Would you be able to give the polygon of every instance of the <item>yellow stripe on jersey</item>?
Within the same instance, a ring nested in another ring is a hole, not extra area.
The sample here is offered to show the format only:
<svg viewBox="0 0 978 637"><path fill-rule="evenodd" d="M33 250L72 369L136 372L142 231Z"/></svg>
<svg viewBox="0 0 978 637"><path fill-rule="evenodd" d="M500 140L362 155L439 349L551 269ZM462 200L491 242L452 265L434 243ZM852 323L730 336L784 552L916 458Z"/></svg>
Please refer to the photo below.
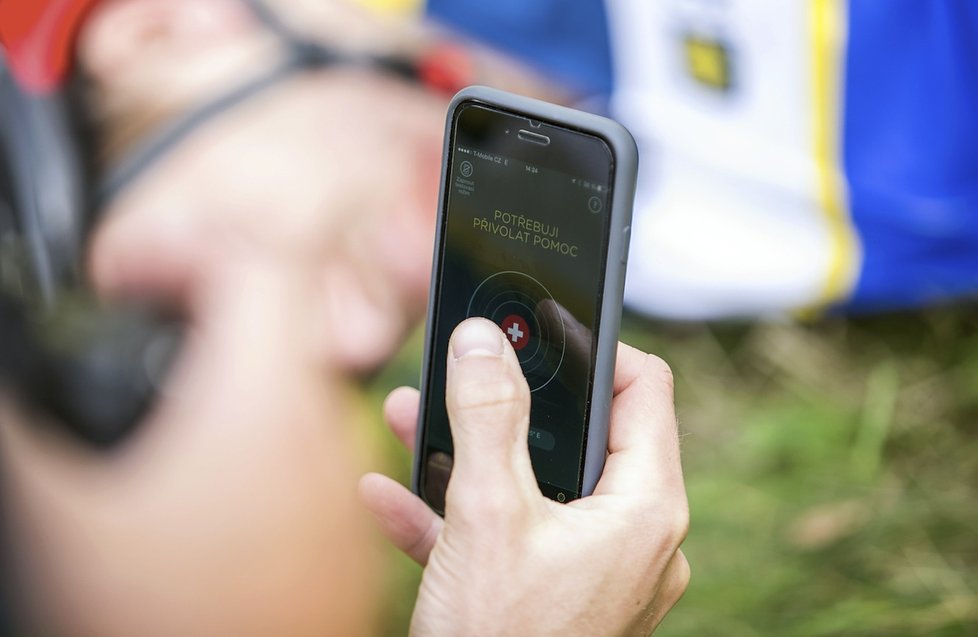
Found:
<svg viewBox="0 0 978 637"><path fill-rule="evenodd" d="M419 13L424 5L424 0L356 0L357 3L372 9L391 14L408 15L413 15Z"/></svg>
<svg viewBox="0 0 978 637"><path fill-rule="evenodd" d="M840 111L842 107L842 80L846 33L845 15L846 7L845 0L809 0L812 47L813 115L813 150L817 168L817 195L829 231L830 245L829 265L824 285L816 304L820 308L847 298L855 285L861 251L847 206L847 190L841 162L841 142Z"/></svg>

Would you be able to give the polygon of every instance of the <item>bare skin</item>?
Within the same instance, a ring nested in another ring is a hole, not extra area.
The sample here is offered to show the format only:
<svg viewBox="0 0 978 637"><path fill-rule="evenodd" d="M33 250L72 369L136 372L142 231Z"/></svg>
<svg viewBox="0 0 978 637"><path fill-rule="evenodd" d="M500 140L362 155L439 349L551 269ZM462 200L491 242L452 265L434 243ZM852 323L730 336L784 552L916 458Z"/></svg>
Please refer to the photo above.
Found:
<svg viewBox="0 0 978 637"><path fill-rule="evenodd" d="M681 597L689 581L689 565L679 548L688 528L688 511L681 469L670 370L661 360L623 345L619 349L607 463L594 495L561 506L540 494L531 467L526 440L529 420L529 391L515 355L496 325L482 319L469 319L454 333L448 363L447 403L455 449L454 465L448 488L444 521L401 485L384 476L372 473L361 480L359 492L389 540L426 568L412 622L412 635L648 635ZM398 438L410 449L413 445L419 397L415 390L403 388L391 394L385 406L386 418Z"/></svg>
<svg viewBox="0 0 978 637"><path fill-rule="evenodd" d="M353 413L344 390L315 356L313 315L309 307L317 282L313 272L287 256L262 249L238 236L179 235L170 229L158 232L152 248L167 256L154 262L134 248L133 286L144 292L165 283L184 305L191 330L166 395L135 436L112 455L95 454L35 423L28 427L9 402L2 402L0 445L13 547L29 614L38 624L31 634L100 635L368 635L378 591L376 549L355 500L355 480L364 458L348 425Z"/></svg>
<svg viewBox="0 0 978 637"><path fill-rule="evenodd" d="M423 308L428 276L445 99L391 78L345 69L332 70L296 77L198 130L112 204L89 252L92 283L105 298L150 297L167 301L185 313L191 333L167 393L133 440L111 457L96 456L28 420L10 401L0 401L0 465L23 587L41 634L102 635L370 635L377 596L375 545L355 500L356 479L365 464L356 442L357 413L350 403L349 380L386 360ZM515 610L515 592L539 585L524 565L554 575L568 556L546 552L565 540L567 523L592 528L590 556L569 560L565 593L582 600L575 612L540 616L554 624L497 625L497 633L546 634L578 618L577 630L600 626L605 634L650 630L685 588L685 560L677 550L686 522L669 392L655 384L665 375L661 366L625 373L616 409L607 493L557 511L528 484L519 384L507 355L476 355L458 360L453 427L478 425L484 374L503 373L495 388L512 392L495 406L511 442L473 437L495 449L494 465L474 463L448 490L453 505L445 526L397 485L373 474L359 488L392 540L428 566L414 622L417 633L443 634L489 624L475 613L475 594L492 594L508 612ZM235 0L107 0L92 14L79 43L80 62L94 84L94 103L107 125L106 164L160 122L252 75L280 52ZM293 25L356 46L391 46L410 51L424 36L370 20L340 2L276 2ZM512 538L492 552L505 572L489 568L490 535L464 494L490 469L512 478L490 503L494 529ZM405 436L417 401L401 391L387 403L392 426ZM501 64L498 84L538 93L542 86ZM480 583L469 592L451 584L469 573ZM597 585L621 567L622 589ZM611 554L633 545L636 567ZM522 528L519 514L540 524ZM515 511L500 498L515 495Z"/></svg>
<svg viewBox="0 0 978 637"><path fill-rule="evenodd" d="M147 217L186 217L185 222L246 232L256 241L286 245L315 264L322 284L316 308L322 330L320 351L333 367L355 375L372 371L389 358L424 310L429 277L445 109L448 97L373 71L338 67L296 76L236 107L193 134L137 181L105 213L109 221L99 234L93 253L94 279L111 296L116 279L125 276L111 260L119 234L115 223L126 225L125 237ZM105 133L104 164L109 165L156 126L254 76L280 59L285 52L238 0L111 0L98 5L79 41L79 61L94 86L92 105ZM344 1L266 0L294 29L347 50L414 54L436 35L418 22L384 22ZM498 56L472 48L477 80L556 100L561 96L546 84ZM341 326L351 334L346 340L329 338Z"/></svg>

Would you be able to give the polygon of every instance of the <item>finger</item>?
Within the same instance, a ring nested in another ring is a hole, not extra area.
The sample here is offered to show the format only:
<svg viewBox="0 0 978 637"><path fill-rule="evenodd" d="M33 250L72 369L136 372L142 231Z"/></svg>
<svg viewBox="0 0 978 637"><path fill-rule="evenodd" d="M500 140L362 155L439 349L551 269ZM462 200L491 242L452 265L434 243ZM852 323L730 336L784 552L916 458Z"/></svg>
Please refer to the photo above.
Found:
<svg viewBox="0 0 978 637"><path fill-rule="evenodd" d="M275 401L298 406L332 393L338 385L328 382L315 358L312 346L315 330L315 322L310 301L315 284L314 273L300 263L294 263L281 254L265 250L239 236L226 235L212 240L209 248L215 256L197 276L193 306L194 341L185 349L189 355L185 372L175 378L180 384L174 389L187 420L198 422L207 416L228 421L231 415L255 422L261 409L276 409ZM268 414L273 422L281 417ZM315 413L308 413L310 419L316 419Z"/></svg>
<svg viewBox="0 0 978 637"><path fill-rule="evenodd" d="M442 519L418 498L397 482L383 475L372 473L362 476L359 485L359 493L362 501L375 518L383 535L389 539L394 545L422 566L426 565L428 557L441 530L443 523Z"/></svg>
<svg viewBox="0 0 978 637"><path fill-rule="evenodd" d="M369 267L344 259L341 255L324 266L321 272L322 282L319 309L321 313L318 349L323 352L328 363L337 368L359 374L365 374L378 368L398 347L406 330L405 320L402 309L388 288L389 283L380 279L378 272L371 272ZM341 327L345 338L335 339L336 330Z"/></svg>
<svg viewBox="0 0 978 637"><path fill-rule="evenodd" d="M588 374L589 361L593 337L592 331L579 322L568 310L554 300L549 298L537 303L537 311L544 321L554 325L562 325L565 338L566 352L558 371L559 376L570 386L574 385L581 376Z"/></svg>
<svg viewBox="0 0 978 637"><path fill-rule="evenodd" d="M672 373L667 364L657 357L644 353L625 345L619 345L615 383L615 397L613 401L609 431L608 455L604 471L594 493L601 494L655 494L664 490L680 495L684 494L677 428L674 406Z"/></svg>
<svg viewBox="0 0 978 637"><path fill-rule="evenodd" d="M634 384L641 376L645 368L646 358L650 355L620 341L618 345L613 391L616 396Z"/></svg>
<svg viewBox="0 0 978 637"><path fill-rule="evenodd" d="M527 442L530 399L529 390L514 350L507 344L501 331L496 325L482 318L473 318L461 323L451 337L447 369L446 402L454 446L454 466L446 497L446 515L455 507L497 507L513 512L518 511L521 504L527 504L540 497L531 466Z"/></svg>
<svg viewBox="0 0 978 637"><path fill-rule="evenodd" d="M188 305L194 283L209 253L207 241L200 227L185 219L166 214L117 214L111 216L96 234L89 256L89 272L96 290L105 297L161 300L182 307Z"/></svg>
<svg viewBox="0 0 978 637"><path fill-rule="evenodd" d="M393 433L409 451L414 451L416 436L420 396L418 390L408 387L399 387L392 391L387 397L384 403L383 410L385 419Z"/></svg>

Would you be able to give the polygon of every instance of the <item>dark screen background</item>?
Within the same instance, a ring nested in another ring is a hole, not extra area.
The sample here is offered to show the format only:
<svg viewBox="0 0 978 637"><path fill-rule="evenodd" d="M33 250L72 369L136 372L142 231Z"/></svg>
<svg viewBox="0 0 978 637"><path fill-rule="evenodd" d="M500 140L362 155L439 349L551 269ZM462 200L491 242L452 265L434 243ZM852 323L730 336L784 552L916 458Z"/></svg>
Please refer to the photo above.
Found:
<svg viewBox="0 0 978 637"><path fill-rule="evenodd" d="M445 367L449 338L456 325L470 316L486 316L508 331L531 389L530 449L534 470L545 492L563 491L568 499L578 496L592 371L590 363L603 279L609 200L610 152L601 140L544 124L532 129L527 122L480 107L469 107L456 120L452 157L445 187L448 191L440 278L436 283L436 306L425 453L451 452L451 437L444 403ZM549 148L518 139L520 128L551 136ZM581 152L581 140L591 155L580 166L568 157Z"/></svg>

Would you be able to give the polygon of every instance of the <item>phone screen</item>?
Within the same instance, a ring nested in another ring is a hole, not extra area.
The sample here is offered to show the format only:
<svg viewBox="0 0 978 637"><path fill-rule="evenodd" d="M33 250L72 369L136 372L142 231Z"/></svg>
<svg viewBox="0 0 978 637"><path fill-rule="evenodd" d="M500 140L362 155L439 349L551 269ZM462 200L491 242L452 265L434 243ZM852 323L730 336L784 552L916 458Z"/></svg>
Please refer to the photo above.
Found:
<svg viewBox="0 0 978 637"><path fill-rule="evenodd" d="M498 325L515 350L531 391L529 451L541 492L561 502L580 497L598 324L605 275L614 164L609 145L598 137L552 123L535 121L479 103L463 103L456 111L449 144L440 253L438 257L429 370L423 431L420 488L425 501L441 512L444 507L444 492L451 468L452 443L445 401L445 363L451 331L466 318L482 315Z"/></svg>

